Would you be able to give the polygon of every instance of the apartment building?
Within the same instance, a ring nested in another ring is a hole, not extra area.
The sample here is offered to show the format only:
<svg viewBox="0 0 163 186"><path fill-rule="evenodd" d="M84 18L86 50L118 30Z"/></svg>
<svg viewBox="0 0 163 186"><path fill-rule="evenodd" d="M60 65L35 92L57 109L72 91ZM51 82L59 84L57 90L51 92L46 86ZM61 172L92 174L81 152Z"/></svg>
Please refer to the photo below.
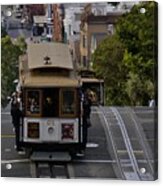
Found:
<svg viewBox="0 0 163 186"><path fill-rule="evenodd" d="M122 12L113 11L107 12L108 10L107 6L100 6L100 4L95 6L92 4L88 4L85 8L81 18L80 33L80 51L81 59L80 57L81 64L81 68L86 69L91 69L92 64L91 61L91 56L101 41L107 37L108 35L112 35L113 34L115 29L115 25L118 19L122 14Z"/></svg>

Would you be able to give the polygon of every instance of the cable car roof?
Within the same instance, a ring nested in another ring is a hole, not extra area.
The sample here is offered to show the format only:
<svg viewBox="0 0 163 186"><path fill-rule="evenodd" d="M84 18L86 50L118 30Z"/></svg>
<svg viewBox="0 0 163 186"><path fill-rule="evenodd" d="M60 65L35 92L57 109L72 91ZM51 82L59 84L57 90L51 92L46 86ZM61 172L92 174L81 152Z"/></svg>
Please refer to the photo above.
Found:
<svg viewBox="0 0 163 186"><path fill-rule="evenodd" d="M77 79L74 79L63 77L45 76L29 76L31 77L25 78L22 82L22 86L25 87L36 87L34 88L39 87L78 87L79 85L79 83Z"/></svg>
<svg viewBox="0 0 163 186"><path fill-rule="evenodd" d="M81 81L84 83L103 83L105 81L103 79L91 78L81 78Z"/></svg>
<svg viewBox="0 0 163 186"><path fill-rule="evenodd" d="M59 43L30 43L28 46L27 52L28 58L28 66L30 70L40 68L50 68L54 67L63 68L69 70L73 70L73 66L71 54L70 55L69 49L67 44Z"/></svg>

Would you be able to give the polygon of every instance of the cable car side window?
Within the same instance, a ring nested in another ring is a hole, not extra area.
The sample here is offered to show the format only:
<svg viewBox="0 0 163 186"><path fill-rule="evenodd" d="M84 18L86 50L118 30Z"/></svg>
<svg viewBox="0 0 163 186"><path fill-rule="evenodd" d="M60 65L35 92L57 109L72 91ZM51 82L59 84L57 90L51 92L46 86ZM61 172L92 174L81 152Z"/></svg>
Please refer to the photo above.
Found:
<svg viewBox="0 0 163 186"><path fill-rule="evenodd" d="M26 115L31 116L41 116L41 91L39 90L27 90L26 95Z"/></svg>
<svg viewBox="0 0 163 186"><path fill-rule="evenodd" d="M69 117L73 117L76 116L76 91L73 89L61 89L60 94L60 114L63 118L65 116Z"/></svg>

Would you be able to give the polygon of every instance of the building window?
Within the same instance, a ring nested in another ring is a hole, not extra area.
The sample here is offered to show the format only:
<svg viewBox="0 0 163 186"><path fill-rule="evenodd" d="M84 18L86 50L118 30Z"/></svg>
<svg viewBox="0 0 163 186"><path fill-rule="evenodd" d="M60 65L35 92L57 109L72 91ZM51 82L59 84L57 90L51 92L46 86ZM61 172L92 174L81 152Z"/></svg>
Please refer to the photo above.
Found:
<svg viewBox="0 0 163 186"><path fill-rule="evenodd" d="M94 52L99 44L107 37L107 33L93 33L91 36L91 50L90 48L91 53L95 53Z"/></svg>
<svg viewBox="0 0 163 186"><path fill-rule="evenodd" d="M26 115L33 116L40 116L41 114L41 91L39 90L28 90L26 93Z"/></svg>
<svg viewBox="0 0 163 186"><path fill-rule="evenodd" d="M83 56L83 66L86 67L87 65L87 63L86 56Z"/></svg>
<svg viewBox="0 0 163 186"><path fill-rule="evenodd" d="M91 53L94 53L95 49L96 51L97 45L97 41L95 35L92 35L91 38Z"/></svg>
<svg viewBox="0 0 163 186"><path fill-rule="evenodd" d="M68 116L72 117L76 116L76 94L74 89L61 89L60 94L60 116Z"/></svg>
<svg viewBox="0 0 163 186"><path fill-rule="evenodd" d="M83 35L83 48L86 48L86 36Z"/></svg>

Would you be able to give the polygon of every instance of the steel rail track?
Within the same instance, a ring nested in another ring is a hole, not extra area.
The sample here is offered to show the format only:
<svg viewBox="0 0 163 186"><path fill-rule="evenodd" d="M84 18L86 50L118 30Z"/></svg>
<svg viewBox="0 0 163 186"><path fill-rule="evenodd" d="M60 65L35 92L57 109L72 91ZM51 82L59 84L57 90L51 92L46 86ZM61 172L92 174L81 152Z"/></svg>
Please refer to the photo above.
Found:
<svg viewBox="0 0 163 186"><path fill-rule="evenodd" d="M150 169L151 174L153 181L154 179L152 175L154 175L155 174L152 163L153 163L151 155L152 155L151 149L150 148L148 144L145 139L144 132L143 134L143 129L142 129L139 121L132 109L128 107L126 107L126 109L130 115L133 121L133 123L135 127L135 128L137 131L138 137L139 135L140 142L142 146L145 157L145 159L148 163L148 165Z"/></svg>
<svg viewBox="0 0 163 186"><path fill-rule="evenodd" d="M107 108L100 107L100 110L99 115L102 116L102 123L106 133L107 138L107 142L109 139L112 147L113 148L108 150L113 151L114 157L118 167L120 167L119 169L124 178L120 177L122 180L123 178L127 180L154 180L152 176L152 171L151 167L154 162L149 156L147 152L147 147L142 141L144 140L142 136L140 136L140 132L138 128L139 127L136 122L137 121L132 121L135 119L132 114L133 113L129 114L131 111L125 108L122 111L122 115L121 117L121 112L117 108L113 107ZM136 136L136 140L139 145L140 150L133 150L137 147L133 146L134 145L132 137L132 133L127 133L133 129L134 133ZM150 166L151 171L150 172L148 168L146 169L141 165L142 163L146 165L143 166L147 167ZM142 159L138 158L137 153L141 153L141 158ZM117 140L119 140L123 145L123 149L122 147ZM119 134L115 133L116 130L118 130ZM131 127L131 129L130 128L127 127Z"/></svg>
<svg viewBox="0 0 163 186"><path fill-rule="evenodd" d="M118 111L115 107L111 107L111 109L116 117L118 121L118 124L121 130L123 138L127 151L128 155L129 155L129 159L133 169L134 177L135 180L141 180L141 177L140 172L136 158L134 154L134 152L131 144L130 139L127 132L124 122L121 117Z"/></svg>
<svg viewBox="0 0 163 186"><path fill-rule="evenodd" d="M32 161L31 164L31 176L34 178L56 178L69 179L70 177L69 171L68 168L68 163L66 162L48 162L36 161Z"/></svg>
<svg viewBox="0 0 163 186"><path fill-rule="evenodd" d="M102 120L105 122L102 122L102 124L105 130L104 130L105 132L108 146L107 147L109 153L110 149L109 143L111 143L112 148L113 152L113 156L115 156L111 158L114 158L118 168L119 169L115 170L115 173L121 176L121 179L125 179L125 177L124 173L122 169L121 163L117 153L117 150L115 142L113 138L113 135L110 129L110 127L106 117L106 115L102 107L100 107L100 111L101 109L100 115L102 115Z"/></svg>

